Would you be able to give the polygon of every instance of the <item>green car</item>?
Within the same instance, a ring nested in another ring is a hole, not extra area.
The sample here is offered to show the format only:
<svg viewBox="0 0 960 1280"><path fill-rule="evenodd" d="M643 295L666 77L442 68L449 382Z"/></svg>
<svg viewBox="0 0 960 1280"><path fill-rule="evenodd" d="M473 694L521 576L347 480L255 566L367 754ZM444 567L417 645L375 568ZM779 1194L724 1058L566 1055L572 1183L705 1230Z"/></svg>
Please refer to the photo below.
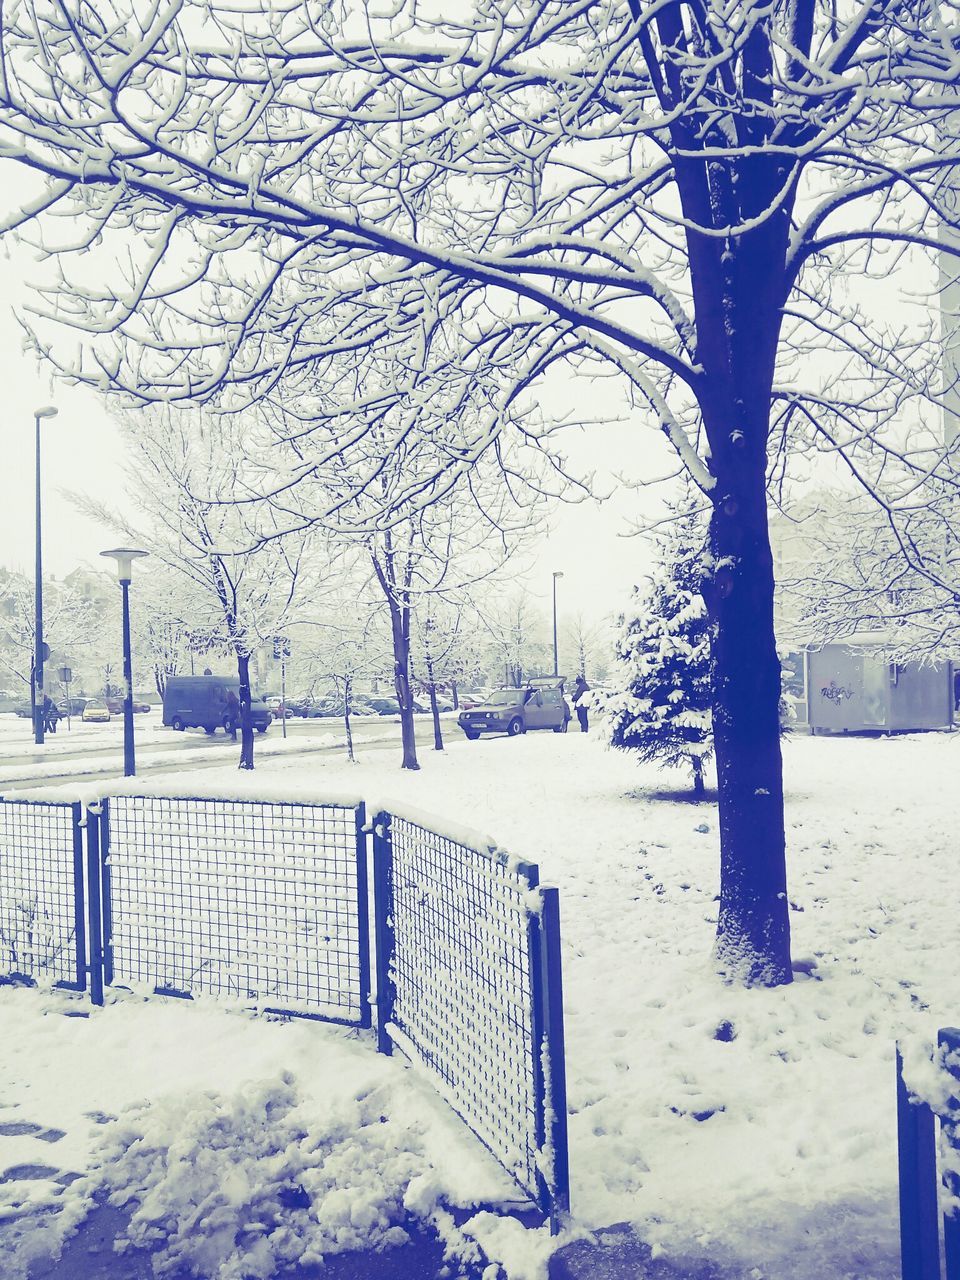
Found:
<svg viewBox="0 0 960 1280"><path fill-rule="evenodd" d="M566 732L570 717L570 711L563 694L563 682L555 681L532 683L520 688L508 688L496 690L481 704L459 713L458 723L468 739L475 740L483 733L503 733L509 736L516 736L529 730L550 729L558 733Z"/></svg>

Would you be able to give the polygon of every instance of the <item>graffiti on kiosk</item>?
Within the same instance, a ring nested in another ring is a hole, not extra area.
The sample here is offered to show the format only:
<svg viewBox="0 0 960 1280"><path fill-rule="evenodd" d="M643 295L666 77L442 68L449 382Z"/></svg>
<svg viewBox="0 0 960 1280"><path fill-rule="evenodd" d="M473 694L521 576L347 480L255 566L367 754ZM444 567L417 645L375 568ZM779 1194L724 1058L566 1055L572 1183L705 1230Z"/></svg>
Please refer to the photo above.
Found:
<svg viewBox="0 0 960 1280"><path fill-rule="evenodd" d="M839 706L844 698L853 698L853 690L839 685L835 680L831 680L829 685L822 686L820 691L822 696L832 702Z"/></svg>

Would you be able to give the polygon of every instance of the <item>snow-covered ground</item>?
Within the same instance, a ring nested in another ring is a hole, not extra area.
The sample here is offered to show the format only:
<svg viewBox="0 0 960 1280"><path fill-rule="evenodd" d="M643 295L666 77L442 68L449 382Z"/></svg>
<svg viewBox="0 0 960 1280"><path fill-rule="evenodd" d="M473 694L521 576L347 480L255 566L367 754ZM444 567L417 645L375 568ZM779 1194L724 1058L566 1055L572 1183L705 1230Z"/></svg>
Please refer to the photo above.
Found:
<svg viewBox="0 0 960 1280"><path fill-rule="evenodd" d="M485 830L513 852L540 863L543 878L561 889L573 1208L579 1228L631 1221L643 1238L669 1253L710 1257L755 1280L892 1280L899 1275L893 1047L898 1036L919 1041L960 1018L960 934L956 918L959 735L935 734L885 739L794 738L785 744L791 918L799 972L793 986L772 991L731 990L715 979L709 960L716 914L717 829L714 809L677 798L685 781L605 750L596 740L573 733L455 743L441 756L425 752L419 774L399 774L394 752L370 750L356 767L320 758L267 760L254 778L321 798L327 789L388 797ZM454 1203L495 1197L496 1173L420 1080L347 1034L314 1024L278 1024L212 1008L127 998L102 1011L51 993L0 991L0 1041L6 1045L0 1082L0 1169L39 1163L67 1173L97 1170L144 1199L134 1230L173 1232L173 1248L224 1280L243 1276L233 1235L255 1262L287 1242L291 1257L363 1240L389 1242L403 1205L429 1213L443 1193ZM469 1226L516 1278L537 1275L547 1242L482 1214ZM91 1179L58 1192L51 1177L0 1182L7 1208L30 1193L64 1200L60 1223L76 1216ZM58 1143L38 1135L4 1136L4 1124L22 1120L65 1131ZM285 1208L281 1189L301 1186L311 1208ZM203 781L228 786L236 773L205 772ZM228 1178L203 1154L216 1148ZM98 1126L84 1112L119 1117Z"/></svg>

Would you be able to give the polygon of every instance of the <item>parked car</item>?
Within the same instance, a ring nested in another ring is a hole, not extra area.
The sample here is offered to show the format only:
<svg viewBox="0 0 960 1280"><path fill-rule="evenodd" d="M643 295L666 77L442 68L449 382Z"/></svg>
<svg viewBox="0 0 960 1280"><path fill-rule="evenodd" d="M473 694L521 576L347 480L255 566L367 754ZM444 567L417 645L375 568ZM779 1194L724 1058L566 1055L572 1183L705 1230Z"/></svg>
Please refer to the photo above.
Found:
<svg viewBox="0 0 960 1280"><path fill-rule="evenodd" d="M342 699L325 697L316 700L312 706L309 713L312 717L341 717L344 712L344 705Z"/></svg>
<svg viewBox="0 0 960 1280"><path fill-rule="evenodd" d="M483 705L494 690L484 688L464 689L459 690L459 702L461 710L468 710L475 707Z"/></svg>
<svg viewBox="0 0 960 1280"><path fill-rule="evenodd" d="M279 695L264 695L263 700L264 704L270 709L272 714L275 719L286 719L291 717L294 713L292 709L289 705L284 703Z"/></svg>
<svg viewBox="0 0 960 1280"><path fill-rule="evenodd" d="M570 717L569 709L563 696L562 682L544 683L517 688L509 688L493 691L483 703L459 714L458 723L468 739L475 740L484 732L503 733L513 737L534 729L550 729L558 733L566 732Z"/></svg>
<svg viewBox="0 0 960 1280"><path fill-rule="evenodd" d="M445 713L455 710L452 700L444 694L436 693L436 700L438 712ZM431 708L430 697L429 692L423 692L418 697L418 703L422 703L425 711L430 712Z"/></svg>
<svg viewBox="0 0 960 1280"><path fill-rule="evenodd" d="M163 724L179 732L191 727L201 727L209 734L214 734L219 726L233 733L237 713L232 710L228 695L231 691L239 699L239 681L235 678L211 675L209 676L169 677L166 682L163 706ZM259 696L252 696L251 717L254 729L264 734L272 721L272 713Z"/></svg>
<svg viewBox="0 0 960 1280"><path fill-rule="evenodd" d="M103 722L109 722L111 718L111 713L107 702L102 699L88 699L82 709L81 718L84 723Z"/></svg>
<svg viewBox="0 0 960 1280"><path fill-rule="evenodd" d="M378 714L374 703L374 699L367 695L351 695L351 714L361 716L370 716Z"/></svg>
<svg viewBox="0 0 960 1280"><path fill-rule="evenodd" d="M368 701L375 713L382 716L389 715L399 715L399 704L395 698L376 696L368 698Z"/></svg>
<svg viewBox="0 0 960 1280"><path fill-rule="evenodd" d="M112 715L122 715L124 708L124 698L111 696L104 700L108 708ZM135 694L132 701L132 709L135 714L148 713L151 709L151 705L140 697L140 699Z"/></svg>
<svg viewBox="0 0 960 1280"><path fill-rule="evenodd" d="M32 704L28 701L24 701L17 704L14 709L16 715L25 718L32 718L33 712Z"/></svg>
<svg viewBox="0 0 960 1280"><path fill-rule="evenodd" d="M312 718L334 713L330 712L329 707L330 700L325 698L318 698L311 695L289 699L287 704L290 710L290 714L306 718Z"/></svg>
<svg viewBox="0 0 960 1280"><path fill-rule="evenodd" d="M70 696L58 700L57 706L61 716L76 716L81 715L88 700L86 697Z"/></svg>

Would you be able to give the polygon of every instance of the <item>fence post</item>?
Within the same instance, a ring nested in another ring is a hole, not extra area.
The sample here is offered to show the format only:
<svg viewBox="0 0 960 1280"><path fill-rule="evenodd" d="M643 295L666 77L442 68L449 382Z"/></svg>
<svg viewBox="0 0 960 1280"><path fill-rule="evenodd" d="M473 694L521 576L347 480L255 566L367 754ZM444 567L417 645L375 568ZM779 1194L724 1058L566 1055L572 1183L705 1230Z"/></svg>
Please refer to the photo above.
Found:
<svg viewBox="0 0 960 1280"><path fill-rule="evenodd" d="M544 1135L552 1155L550 1220L551 1234L558 1234L561 1215L568 1215L570 1208L568 1140L567 1135L567 1109L560 932L559 893L555 887L542 887L541 892L542 905L541 924L541 980L543 1007L545 1114Z"/></svg>
<svg viewBox="0 0 960 1280"><path fill-rule="evenodd" d="M89 932L89 947L88 952L91 998L94 1005L100 1006L104 1005L104 986L102 935L101 896L100 821L101 805L95 804L87 807L87 876Z"/></svg>
<svg viewBox="0 0 960 1280"><path fill-rule="evenodd" d="M104 798L101 802L101 811L99 827L100 843L100 880L104 984L111 985L113 981L113 944L111 871L110 866L110 805L109 798Z"/></svg>
<svg viewBox="0 0 960 1280"><path fill-rule="evenodd" d="M938 1034L938 1044L944 1067L956 1082L955 1092L948 1098L946 1109L940 1118L941 1144L951 1146L956 1157L960 1155L960 1028L942 1028ZM960 1211L948 1212L943 1216L943 1227L946 1280L960 1280ZM955 1204L960 1198L960 1173L948 1168L945 1161L941 1177L944 1187ZM948 1062L948 1056L952 1057L953 1061Z"/></svg>
<svg viewBox="0 0 960 1280"><path fill-rule="evenodd" d="M84 811L80 802L75 802L71 805L73 820L74 906L75 953L76 967L76 986L81 991L87 990L87 956L84 887L84 855L83 832Z"/></svg>
<svg viewBox="0 0 960 1280"><path fill-rule="evenodd" d="M940 1265L935 1120L932 1110L924 1103L911 1101L903 1076L903 1059L898 1045L896 1054L897 1076L897 1116L902 1280L940 1280Z"/></svg>
<svg viewBox="0 0 960 1280"><path fill-rule="evenodd" d="M377 1045L378 1051L388 1055L392 1053L393 1043L385 1027L393 1018L395 990L390 971L394 955L395 940L393 924L393 857L390 815L381 811L375 816L373 824L373 887L376 967Z"/></svg>
<svg viewBox="0 0 960 1280"><path fill-rule="evenodd" d="M365 832L366 820L365 805L361 802L356 809L356 867L359 978L360 1028L370 1028L372 1024L372 1013L370 1001L370 958L369 903L367 864L367 844Z"/></svg>

